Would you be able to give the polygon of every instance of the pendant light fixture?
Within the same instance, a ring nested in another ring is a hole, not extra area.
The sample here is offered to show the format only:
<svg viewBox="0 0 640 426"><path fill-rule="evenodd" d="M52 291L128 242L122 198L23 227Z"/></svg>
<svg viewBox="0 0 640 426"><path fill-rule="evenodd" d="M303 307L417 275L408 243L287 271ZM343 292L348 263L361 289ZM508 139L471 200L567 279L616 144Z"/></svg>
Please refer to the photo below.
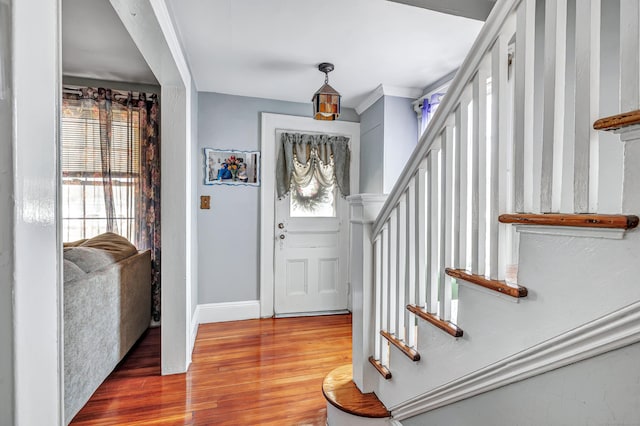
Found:
<svg viewBox="0 0 640 426"><path fill-rule="evenodd" d="M341 95L328 84L328 73L334 70L334 65L330 63L320 63L318 69L326 75L324 84L314 95L312 99L313 107L313 118L317 120L336 120L340 114L340 109Z"/></svg>

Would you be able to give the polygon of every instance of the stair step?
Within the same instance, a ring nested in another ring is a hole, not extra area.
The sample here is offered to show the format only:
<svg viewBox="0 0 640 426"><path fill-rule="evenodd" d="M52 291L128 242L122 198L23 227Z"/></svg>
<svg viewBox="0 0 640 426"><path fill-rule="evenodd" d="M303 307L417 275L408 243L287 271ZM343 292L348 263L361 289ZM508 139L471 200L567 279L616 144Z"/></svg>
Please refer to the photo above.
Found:
<svg viewBox="0 0 640 426"><path fill-rule="evenodd" d="M640 110L636 110L612 116L603 118L596 121L593 126L594 130L611 131L616 130L621 128L630 126L640 124Z"/></svg>
<svg viewBox="0 0 640 426"><path fill-rule="evenodd" d="M390 413L373 392L364 394L357 388L353 381L352 364L348 364L337 368L332 371L324 378L323 385L323 393L328 402L342 411L357 416L371 418L383 418L390 417Z"/></svg>
<svg viewBox="0 0 640 426"><path fill-rule="evenodd" d="M527 288L522 286L513 287L507 284L505 281L488 279L483 276L472 274L466 271L458 269L446 268L446 274L454 278L463 280L503 294L518 298L526 297L528 293Z"/></svg>
<svg viewBox="0 0 640 426"><path fill-rule="evenodd" d="M417 351L405 344L405 343L386 331L382 330L381 329L380 334L391 343L399 349L399 350L413 361L420 361L420 355Z"/></svg>
<svg viewBox="0 0 640 426"><path fill-rule="evenodd" d="M391 379L392 377L391 371L387 369L381 362L377 360L372 356L369 356L369 361L380 374L387 380Z"/></svg>
<svg viewBox="0 0 640 426"><path fill-rule="evenodd" d="M424 310L424 309L415 305L408 305L407 308L408 310L420 318L428 322L449 334L454 337L459 337L463 336L463 330L456 325L449 321L442 320L437 316Z"/></svg>
<svg viewBox="0 0 640 426"><path fill-rule="evenodd" d="M632 215L616 215L594 214L504 214L499 216L499 222L504 223L555 226L580 227L602 228L623 229L631 229L638 226L639 220L638 216Z"/></svg>

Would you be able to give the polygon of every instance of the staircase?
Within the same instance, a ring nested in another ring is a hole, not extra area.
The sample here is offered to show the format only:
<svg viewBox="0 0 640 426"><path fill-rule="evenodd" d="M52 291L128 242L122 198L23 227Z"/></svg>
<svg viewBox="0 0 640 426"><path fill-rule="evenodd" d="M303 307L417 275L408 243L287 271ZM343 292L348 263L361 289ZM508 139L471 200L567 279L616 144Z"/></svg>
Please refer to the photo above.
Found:
<svg viewBox="0 0 640 426"><path fill-rule="evenodd" d="M640 342L640 275L638 217L640 210L640 110L640 0L499 0L440 106L389 196L362 194L351 197L351 283L353 290L353 382L362 393L374 393L391 413L390 422L416 424L440 408L569 366ZM640 418L639 408L627 407L624 413L596 414L589 421L617 419L620 423ZM518 410L518 405L494 400L494 409ZM530 424L554 424L553 416L536 418ZM335 418L330 426L356 423ZM639 367L629 373L640 379ZM640 384L631 391L640 394Z"/></svg>

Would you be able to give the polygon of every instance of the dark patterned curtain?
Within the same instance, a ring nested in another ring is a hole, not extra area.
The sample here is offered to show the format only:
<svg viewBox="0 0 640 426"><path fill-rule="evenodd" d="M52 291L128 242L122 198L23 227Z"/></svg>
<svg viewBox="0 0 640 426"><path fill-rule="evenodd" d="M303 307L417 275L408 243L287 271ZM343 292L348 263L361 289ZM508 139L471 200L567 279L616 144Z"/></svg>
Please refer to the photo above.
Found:
<svg viewBox="0 0 640 426"><path fill-rule="evenodd" d="M155 95L149 102L143 93L137 103L140 114L141 128L141 148L140 153L141 175L139 214L138 241L139 247L151 249L152 261L152 316L154 321L160 321L160 272L161 252L160 229L160 149L159 126L159 104Z"/></svg>
<svg viewBox="0 0 640 426"><path fill-rule="evenodd" d="M104 231L117 233L127 238L140 250L151 249L152 267L152 317L155 322L160 322L161 239L160 234L160 169L159 102L156 94L124 92L103 88L64 88L62 113L63 153L63 185L90 187L94 193L99 193L104 200L104 218L100 219L101 225L85 226L79 231L71 225L64 235L75 235L79 238L88 238ZM69 205L79 202L68 195ZM96 189L96 177L102 186ZM82 204L91 203L82 196ZM66 216L63 207L63 221ZM62 192L71 194L71 190ZM72 233L81 232L81 236ZM91 222L84 217L84 222Z"/></svg>

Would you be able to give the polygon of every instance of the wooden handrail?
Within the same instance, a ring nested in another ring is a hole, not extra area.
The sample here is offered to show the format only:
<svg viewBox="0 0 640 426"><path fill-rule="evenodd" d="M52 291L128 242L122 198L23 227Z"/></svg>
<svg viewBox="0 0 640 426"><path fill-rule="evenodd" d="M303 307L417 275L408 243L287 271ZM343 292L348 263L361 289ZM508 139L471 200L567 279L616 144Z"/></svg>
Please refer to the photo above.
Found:
<svg viewBox="0 0 640 426"><path fill-rule="evenodd" d="M593 128L596 130L607 131L611 131L630 126L640 124L640 110L632 111L620 114L599 119L594 123Z"/></svg>
<svg viewBox="0 0 640 426"><path fill-rule="evenodd" d="M449 321L442 320L435 315L425 311L424 309L415 305L408 305L406 310L408 310L420 318L428 322L454 337L463 337L463 330L456 325Z"/></svg>
<svg viewBox="0 0 640 426"><path fill-rule="evenodd" d="M412 348L408 346L403 342L391 334L381 329L380 334L391 343L399 349L399 350L413 361L420 361L420 355L417 351Z"/></svg>
<svg viewBox="0 0 640 426"><path fill-rule="evenodd" d="M499 217L499 222L504 223L555 226L582 227L601 228L624 229L631 229L637 227L639 222L638 216L632 215L613 215L591 214L504 214Z"/></svg>
<svg viewBox="0 0 640 426"><path fill-rule="evenodd" d="M466 271L458 269L446 268L446 274L454 278L463 280L497 292L517 298L527 297L528 292L527 288L522 286L514 287L509 286L505 281L493 280L488 279L483 276L472 274Z"/></svg>
<svg viewBox="0 0 640 426"><path fill-rule="evenodd" d="M352 364L348 364L337 368L330 372L324 379L322 388L325 399L335 407L345 412L356 416L370 418L385 418L390 417L390 413L373 392L369 393L363 393L358 389L353 381Z"/></svg>
<svg viewBox="0 0 640 426"><path fill-rule="evenodd" d="M391 379L392 375L390 371L384 366L383 366L381 362L377 360L372 356L369 356L369 361L380 374L387 380Z"/></svg>

